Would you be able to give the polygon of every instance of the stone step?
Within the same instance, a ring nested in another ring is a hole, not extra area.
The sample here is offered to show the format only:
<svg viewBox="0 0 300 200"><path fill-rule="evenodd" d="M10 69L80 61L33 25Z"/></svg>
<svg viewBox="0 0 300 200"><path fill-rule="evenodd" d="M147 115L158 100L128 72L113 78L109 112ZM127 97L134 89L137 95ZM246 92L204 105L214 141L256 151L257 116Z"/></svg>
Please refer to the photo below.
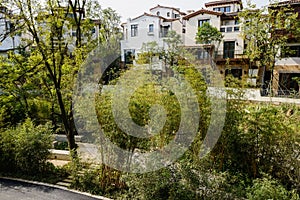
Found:
<svg viewBox="0 0 300 200"><path fill-rule="evenodd" d="M66 178L68 179L64 179L62 182L68 183L72 183L72 179Z"/></svg>
<svg viewBox="0 0 300 200"><path fill-rule="evenodd" d="M66 187L70 187L71 183L69 183L61 181L62 182L57 182L56 185Z"/></svg>
<svg viewBox="0 0 300 200"><path fill-rule="evenodd" d="M50 149L49 152L50 150L50 155L49 159L56 160L60 160L69 161L71 160L70 153L68 150L62 150Z"/></svg>

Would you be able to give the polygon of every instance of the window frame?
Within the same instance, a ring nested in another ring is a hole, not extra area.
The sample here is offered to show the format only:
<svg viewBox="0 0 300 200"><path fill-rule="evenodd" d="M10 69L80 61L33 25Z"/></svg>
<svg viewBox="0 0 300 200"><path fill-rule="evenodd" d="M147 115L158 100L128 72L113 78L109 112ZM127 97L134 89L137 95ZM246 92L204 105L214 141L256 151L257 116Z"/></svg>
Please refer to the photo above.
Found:
<svg viewBox="0 0 300 200"><path fill-rule="evenodd" d="M154 31L154 24L149 24L148 28L148 32L151 33L155 32Z"/></svg>
<svg viewBox="0 0 300 200"><path fill-rule="evenodd" d="M132 24L131 27L131 37L135 37L138 36L138 24Z"/></svg>
<svg viewBox="0 0 300 200"><path fill-rule="evenodd" d="M206 22L210 24L210 19L198 19L198 28L203 26L204 22L205 24Z"/></svg>

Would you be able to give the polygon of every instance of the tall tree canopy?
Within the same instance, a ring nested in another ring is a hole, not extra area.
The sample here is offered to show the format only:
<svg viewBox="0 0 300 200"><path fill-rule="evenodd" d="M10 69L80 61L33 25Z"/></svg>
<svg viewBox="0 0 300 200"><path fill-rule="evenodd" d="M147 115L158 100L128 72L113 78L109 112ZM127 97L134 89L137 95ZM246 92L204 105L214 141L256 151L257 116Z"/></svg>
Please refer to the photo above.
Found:
<svg viewBox="0 0 300 200"><path fill-rule="evenodd" d="M14 27L8 35L13 35L21 32L23 36L22 46L24 47L22 53L11 53L9 58L0 64L0 74L10 81L5 85L1 85L2 92L10 93L18 91L16 95L22 104L28 105L27 117L35 118L32 108L38 109L45 108L39 112L48 112L50 113L46 118L54 123L59 130L67 135L70 149L76 149L74 137L76 133L73 122L72 109L72 89L77 73L78 69L90 51L91 51L100 43L104 43L111 39L119 39L119 34L118 25L121 18L111 9L102 9L97 1L87 0L70 0L66 1L54 0L46 0L42 2L35 0L13 0L9 1L1 1L0 6L13 9L13 12L4 13L7 20L11 21ZM10 87L10 91L5 89Z"/></svg>
<svg viewBox="0 0 300 200"><path fill-rule="evenodd" d="M212 44L219 43L222 41L223 37L222 33L215 27L211 26L210 24L206 22L202 26L198 28L198 31L196 35L196 42L200 44Z"/></svg>

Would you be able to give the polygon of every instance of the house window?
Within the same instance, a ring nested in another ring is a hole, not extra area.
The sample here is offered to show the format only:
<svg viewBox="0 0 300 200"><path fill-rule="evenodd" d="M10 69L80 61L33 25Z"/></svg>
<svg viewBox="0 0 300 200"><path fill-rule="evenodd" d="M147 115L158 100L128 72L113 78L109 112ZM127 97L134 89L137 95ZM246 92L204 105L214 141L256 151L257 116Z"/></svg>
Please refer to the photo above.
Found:
<svg viewBox="0 0 300 200"><path fill-rule="evenodd" d="M280 88L285 88L285 90L282 90L278 91L279 95L287 95L291 94L292 91L299 91L299 86L297 81L295 81L299 78L300 78L300 74L298 73L279 73L279 84ZM295 79L296 77L296 80Z"/></svg>
<svg viewBox="0 0 300 200"><path fill-rule="evenodd" d="M179 14L175 14L174 17L175 18L179 18L180 17Z"/></svg>
<svg viewBox="0 0 300 200"><path fill-rule="evenodd" d="M153 24L149 24L149 31L148 29L149 33L155 32L154 31L154 25Z"/></svg>
<svg viewBox="0 0 300 200"><path fill-rule="evenodd" d="M160 37L166 37L169 31L170 26L161 26Z"/></svg>
<svg viewBox="0 0 300 200"><path fill-rule="evenodd" d="M128 49L124 50L125 65L126 64L133 64L133 61L135 57L134 54L135 56L135 50L133 49Z"/></svg>
<svg viewBox="0 0 300 200"><path fill-rule="evenodd" d="M224 42L223 57L223 58L227 59L225 58L234 58L235 46L235 41L227 41L229 42Z"/></svg>
<svg viewBox="0 0 300 200"><path fill-rule="evenodd" d="M222 25L225 26L232 25L231 22L232 21L225 20L227 21L222 21Z"/></svg>
<svg viewBox="0 0 300 200"><path fill-rule="evenodd" d="M226 32L232 32L232 27L227 27L226 30Z"/></svg>
<svg viewBox="0 0 300 200"><path fill-rule="evenodd" d="M170 12L167 12L167 17L170 17Z"/></svg>
<svg viewBox="0 0 300 200"><path fill-rule="evenodd" d="M239 27L234 27L234 31L237 32L239 32Z"/></svg>
<svg viewBox="0 0 300 200"><path fill-rule="evenodd" d="M223 12L231 12L231 8L232 7L228 6L224 8L225 11Z"/></svg>
<svg viewBox="0 0 300 200"><path fill-rule="evenodd" d="M138 25L131 25L131 37L134 37L138 35Z"/></svg>
<svg viewBox="0 0 300 200"><path fill-rule="evenodd" d="M202 20L198 20L198 27L202 27L204 23L207 23L205 22L209 23L211 21L208 19L200 19Z"/></svg>
<svg viewBox="0 0 300 200"><path fill-rule="evenodd" d="M221 7L213 8L213 11L222 12L231 12L231 7L229 6L225 7Z"/></svg>
<svg viewBox="0 0 300 200"><path fill-rule="evenodd" d="M208 59L209 57L209 53L207 49L197 49L195 55L196 53L195 57L196 55L196 59L200 60L204 59Z"/></svg>
<svg viewBox="0 0 300 200"><path fill-rule="evenodd" d="M158 10L157 15L158 16L160 16L160 12Z"/></svg>

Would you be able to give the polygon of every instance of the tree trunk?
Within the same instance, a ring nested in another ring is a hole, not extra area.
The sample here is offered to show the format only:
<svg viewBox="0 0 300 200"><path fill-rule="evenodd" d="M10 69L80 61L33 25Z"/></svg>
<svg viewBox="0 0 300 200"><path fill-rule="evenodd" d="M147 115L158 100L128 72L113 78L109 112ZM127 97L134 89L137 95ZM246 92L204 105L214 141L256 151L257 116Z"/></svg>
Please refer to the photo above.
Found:
<svg viewBox="0 0 300 200"><path fill-rule="evenodd" d="M76 151L77 146L75 142L75 135L73 129L72 124L68 117L63 100L61 92L59 88L57 87L55 87L57 96L57 98L60 108L61 112L61 116L64 126L64 127L68 141L70 151L71 150Z"/></svg>

